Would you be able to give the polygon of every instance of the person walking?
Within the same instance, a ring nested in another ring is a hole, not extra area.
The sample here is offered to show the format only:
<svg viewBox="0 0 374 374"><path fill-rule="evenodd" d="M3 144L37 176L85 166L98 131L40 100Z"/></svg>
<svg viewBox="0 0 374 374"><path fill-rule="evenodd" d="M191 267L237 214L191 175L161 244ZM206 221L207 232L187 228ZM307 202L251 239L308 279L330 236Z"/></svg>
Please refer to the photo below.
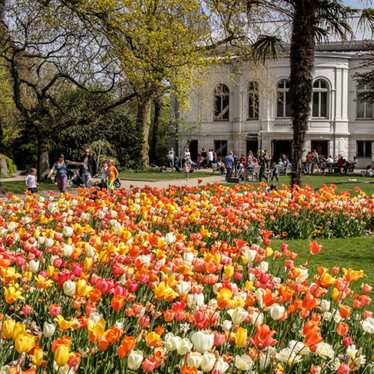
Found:
<svg viewBox="0 0 374 374"><path fill-rule="evenodd" d="M226 181L230 181L228 180L232 177L232 173L235 163L235 161L232 150L225 158L224 161L226 169Z"/></svg>
<svg viewBox="0 0 374 374"><path fill-rule="evenodd" d="M81 163L65 160L64 154L61 154L58 159L54 164L48 175L48 178L51 178L54 173L56 173L56 180L58 189L61 193L65 193L67 188L68 182L68 166L70 165L74 165L79 166L83 164Z"/></svg>
<svg viewBox="0 0 374 374"><path fill-rule="evenodd" d="M119 177L119 173L117 168L116 168L114 160L110 160L109 162L108 171L108 187L109 189L113 189L114 188L114 184L118 178Z"/></svg>
<svg viewBox="0 0 374 374"><path fill-rule="evenodd" d="M89 148L88 147L85 151L85 155L83 160L81 172L81 177L84 187L89 187L91 178L95 175L96 175L97 170L97 166L96 159Z"/></svg>
<svg viewBox="0 0 374 374"><path fill-rule="evenodd" d="M31 168L29 173L26 178L25 182L26 186L28 192L32 193L36 193L38 192L37 183L37 171L35 168Z"/></svg>

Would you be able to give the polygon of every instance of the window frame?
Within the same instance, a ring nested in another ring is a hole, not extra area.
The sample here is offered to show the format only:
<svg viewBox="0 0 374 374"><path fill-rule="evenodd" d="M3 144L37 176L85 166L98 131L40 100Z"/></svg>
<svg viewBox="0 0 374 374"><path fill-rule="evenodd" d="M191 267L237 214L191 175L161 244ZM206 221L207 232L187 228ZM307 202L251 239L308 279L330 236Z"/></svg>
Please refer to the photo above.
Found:
<svg viewBox="0 0 374 374"><path fill-rule="evenodd" d="M318 78L313 81L312 99L311 118L314 119L321 119L319 120L328 119L329 117L329 113L330 91L330 87L329 83L326 79L321 77L322 78ZM326 115L322 117L322 94L325 93L326 95ZM315 94L318 94L318 116L314 116L314 100ZM326 88L322 87L322 84L319 82L324 82L326 86ZM315 87L315 83L319 83L319 87Z"/></svg>
<svg viewBox="0 0 374 374"><path fill-rule="evenodd" d="M358 158L371 159L372 159L372 145L373 141L367 140L356 140L356 155ZM359 143L362 143L362 147L360 146L359 148ZM362 148L362 152L359 153L360 148Z"/></svg>
<svg viewBox="0 0 374 374"><path fill-rule="evenodd" d="M223 83L220 83L215 87L214 92L214 103L213 118L215 122L226 122L230 121L230 89L227 85ZM220 112L217 116L216 111L216 104L218 96L220 98ZM226 97L228 101L227 111L224 114L224 101ZM219 95L217 94L219 88L223 88L222 89ZM221 114L223 118L219 118Z"/></svg>
<svg viewBox="0 0 374 374"><path fill-rule="evenodd" d="M247 101L248 107L247 114L247 118L250 122L251 121L259 120L259 110L260 106L259 93L259 85L258 81L250 81L249 80L248 85L247 96L248 94ZM251 106L250 105L250 100L252 100L252 113L250 113Z"/></svg>
<svg viewBox="0 0 374 374"><path fill-rule="evenodd" d="M361 100L359 94L363 92L370 92L373 90L368 89L366 85L361 88L357 87L356 94L356 119L361 121L364 120L374 120L374 103L371 103L366 100ZM364 114L363 116L359 116L359 105L364 105ZM371 106L371 117L367 116L368 108L368 106Z"/></svg>
<svg viewBox="0 0 374 374"><path fill-rule="evenodd" d="M289 96L290 86L289 88L290 82L289 78L282 78L277 82L276 91L276 119L287 119L291 118L291 114L287 112L287 96ZM278 110L279 99L280 93L282 96L282 102L283 106L282 110L282 114L280 117ZM282 85L283 83L283 87L279 87L281 83Z"/></svg>

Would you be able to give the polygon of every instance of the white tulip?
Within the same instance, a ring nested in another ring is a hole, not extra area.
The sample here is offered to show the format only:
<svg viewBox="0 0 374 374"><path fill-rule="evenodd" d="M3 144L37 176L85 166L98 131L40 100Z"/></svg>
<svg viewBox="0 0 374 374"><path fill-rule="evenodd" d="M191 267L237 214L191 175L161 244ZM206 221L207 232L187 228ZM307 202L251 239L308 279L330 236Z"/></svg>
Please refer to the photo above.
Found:
<svg viewBox="0 0 374 374"><path fill-rule="evenodd" d="M43 236L39 236L38 239L38 243L39 245L43 245L45 242L46 238Z"/></svg>
<svg viewBox="0 0 374 374"><path fill-rule="evenodd" d="M253 361L249 355L244 354L240 356L236 354L234 364L238 370L247 371L251 370L251 369L253 365Z"/></svg>
<svg viewBox="0 0 374 374"><path fill-rule="evenodd" d="M205 352L202 357L202 360L200 366L203 372L208 372L212 371L213 368L216 361L216 358L214 354L213 353Z"/></svg>
<svg viewBox="0 0 374 374"><path fill-rule="evenodd" d="M198 307L202 307L205 305L204 298L204 294L200 293L198 294L188 294L187 299L187 303L190 308Z"/></svg>
<svg viewBox="0 0 374 374"><path fill-rule="evenodd" d="M45 245L47 248L51 248L54 244L54 240L51 238L47 238L45 241Z"/></svg>
<svg viewBox="0 0 374 374"><path fill-rule="evenodd" d="M129 353L128 360L128 368L131 370L135 371L139 369L142 363L143 359L143 352L138 350L133 350Z"/></svg>
<svg viewBox="0 0 374 374"><path fill-rule="evenodd" d="M365 332L369 334L374 334L374 318L370 318L366 318L363 322L362 320L362 327Z"/></svg>
<svg viewBox="0 0 374 374"><path fill-rule="evenodd" d="M219 357L216 361L214 368L221 374L225 373L229 368L231 366L228 363L223 360L223 358Z"/></svg>
<svg viewBox="0 0 374 374"><path fill-rule="evenodd" d="M196 368L196 369L199 368L202 361L202 357L201 353L197 352L192 352L188 354L187 359L187 364L189 367Z"/></svg>
<svg viewBox="0 0 374 374"><path fill-rule="evenodd" d="M75 295L76 289L76 285L74 281L69 280L64 282L63 287L64 294L67 296L73 297Z"/></svg>
<svg viewBox="0 0 374 374"><path fill-rule="evenodd" d="M317 344L316 349L316 354L323 358L333 359L335 355L335 353L333 348L330 344L323 342L321 342Z"/></svg>
<svg viewBox="0 0 374 374"><path fill-rule="evenodd" d="M191 341L187 338L182 338L179 345L177 348L177 353L180 355L184 355L192 350L192 345Z"/></svg>
<svg viewBox="0 0 374 374"><path fill-rule="evenodd" d="M63 247L63 252L65 257L70 257L72 254L74 250L73 246L66 244Z"/></svg>
<svg viewBox="0 0 374 374"><path fill-rule="evenodd" d="M249 262L253 262L257 255L257 251L249 249L247 246L244 252L243 251L243 255Z"/></svg>
<svg viewBox="0 0 374 374"><path fill-rule="evenodd" d="M175 242L176 241L176 237L174 233L170 232L165 235L165 241L169 244L171 244Z"/></svg>
<svg viewBox="0 0 374 374"><path fill-rule="evenodd" d="M184 262L188 264L192 264L192 262L195 256L194 255L194 254L190 252L187 252L183 254L183 258Z"/></svg>
<svg viewBox="0 0 374 374"><path fill-rule="evenodd" d="M226 332L230 331L232 328L232 322L229 320L224 320L222 323L222 329Z"/></svg>
<svg viewBox="0 0 374 374"><path fill-rule="evenodd" d="M38 262L40 261L35 260L31 260L29 263L29 270L33 273L34 273L38 272L40 263Z"/></svg>
<svg viewBox="0 0 374 374"><path fill-rule="evenodd" d="M186 294L191 290L191 282L181 281L176 287L177 292L181 295Z"/></svg>
<svg viewBox="0 0 374 374"><path fill-rule="evenodd" d="M325 321L331 321L333 316L331 312L324 312L322 315L322 319Z"/></svg>
<svg viewBox="0 0 374 374"><path fill-rule="evenodd" d="M53 336L55 332L56 328L55 324L44 322L43 327L43 335L47 338L49 338Z"/></svg>
<svg viewBox="0 0 374 374"><path fill-rule="evenodd" d="M320 307L321 311L324 312L328 312L330 310L331 306L331 302L327 300L323 299L321 302Z"/></svg>
<svg viewBox="0 0 374 374"><path fill-rule="evenodd" d="M191 335L191 340L194 346L197 351L202 353L207 351L211 349L213 347L214 341L214 335L206 331L197 331Z"/></svg>
<svg viewBox="0 0 374 374"><path fill-rule="evenodd" d="M65 226L63 229L63 235L66 237L70 237L72 236L74 231L73 232L73 228L69 226Z"/></svg>
<svg viewBox="0 0 374 374"><path fill-rule="evenodd" d="M267 261L263 261L259 264L258 268L265 272L268 272L269 267L269 263Z"/></svg>
<svg viewBox="0 0 374 374"><path fill-rule="evenodd" d="M270 315L273 320L279 320L284 316L285 312L285 307L276 303L270 306Z"/></svg>
<svg viewBox="0 0 374 374"><path fill-rule="evenodd" d="M182 340L180 337L176 336L171 333L167 333L165 337L165 347L167 351L171 352L176 350L180 347L181 341Z"/></svg>
<svg viewBox="0 0 374 374"><path fill-rule="evenodd" d="M7 227L8 232L12 232L16 229L17 225L17 223L13 221L9 223Z"/></svg>
<svg viewBox="0 0 374 374"><path fill-rule="evenodd" d="M297 282L302 283L309 277L309 273L308 269L301 267L299 269L300 274L298 276L295 280Z"/></svg>
<svg viewBox="0 0 374 374"><path fill-rule="evenodd" d="M276 355L277 360L281 362L286 363L289 365L292 365L301 361L302 360L301 356L298 355L297 352L294 351L290 348L288 347L283 349L278 353Z"/></svg>
<svg viewBox="0 0 374 374"><path fill-rule="evenodd" d="M259 312L253 311L251 315L251 323L257 326L263 325L264 317L263 313Z"/></svg>
<svg viewBox="0 0 374 374"><path fill-rule="evenodd" d="M235 325L240 325L248 316L248 312L244 309L240 307L237 308L228 310L228 314L229 314L232 320Z"/></svg>

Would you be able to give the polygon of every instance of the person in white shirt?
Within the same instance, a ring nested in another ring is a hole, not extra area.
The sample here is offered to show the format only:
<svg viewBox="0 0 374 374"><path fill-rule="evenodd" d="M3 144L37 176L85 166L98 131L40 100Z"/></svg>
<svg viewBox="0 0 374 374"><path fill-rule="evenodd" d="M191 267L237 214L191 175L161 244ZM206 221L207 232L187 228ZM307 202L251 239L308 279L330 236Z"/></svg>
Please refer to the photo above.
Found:
<svg viewBox="0 0 374 374"><path fill-rule="evenodd" d="M36 193L38 192L37 183L37 178L36 176L37 172L35 168L32 168L27 176L25 181L27 190L31 193Z"/></svg>
<svg viewBox="0 0 374 374"><path fill-rule="evenodd" d="M208 153L208 157L209 167L212 167L212 164L214 160L214 154L213 149L209 149Z"/></svg>

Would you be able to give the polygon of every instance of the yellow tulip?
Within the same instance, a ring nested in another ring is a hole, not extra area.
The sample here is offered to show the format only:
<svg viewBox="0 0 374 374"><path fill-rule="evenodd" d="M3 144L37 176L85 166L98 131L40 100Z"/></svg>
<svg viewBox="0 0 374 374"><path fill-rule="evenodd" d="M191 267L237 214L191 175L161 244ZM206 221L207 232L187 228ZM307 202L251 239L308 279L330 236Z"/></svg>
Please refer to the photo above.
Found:
<svg viewBox="0 0 374 374"><path fill-rule="evenodd" d="M224 265L224 269L223 278L226 279L231 279L234 273L234 267L231 265L226 265L225 267Z"/></svg>
<svg viewBox="0 0 374 374"><path fill-rule="evenodd" d="M9 339L13 337L13 332L16 324L15 320L11 319L7 319L3 322L2 327L2 333L3 337Z"/></svg>
<svg viewBox="0 0 374 374"><path fill-rule="evenodd" d="M33 364L39 367L40 367L43 361L43 350L40 348L35 348L31 357L32 357L32 360Z"/></svg>
<svg viewBox="0 0 374 374"><path fill-rule="evenodd" d="M88 321L88 330L93 336L95 340L102 337L104 335L105 331L106 321L102 319L96 323L91 320Z"/></svg>
<svg viewBox="0 0 374 374"><path fill-rule="evenodd" d="M17 336L25 332L26 331L25 326L23 323L19 322L17 322L14 327L13 334L13 338L14 340L18 337Z"/></svg>
<svg viewBox="0 0 374 374"><path fill-rule="evenodd" d="M4 287L4 296L6 303L11 304L15 303L18 300L24 300L24 296L23 298L22 293L19 289L19 285L17 283L17 285L6 287Z"/></svg>
<svg viewBox="0 0 374 374"><path fill-rule="evenodd" d="M58 366L61 367L66 365L69 359L70 355L70 350L68 346L63 344L59 346L58 346L54 354L54 358Z"/></svg>
<svg viewBox="0 0 374 374"><path fill-rule="evenodd" d="M236 347L245 347L247 343L247 330L244 328L238 328L235 335L235 343Z"/></svg>
<svg viewBox="0 0 374 374"><path fill-rule="evenodd" d="M92 289L92 287L88 285L87 284L86 280L82 279L79 279L76 285L76 293L81 297L86 297L91 293Z"/></svg>
<svg viewBox="0 0 374 374"><path fill-rule="evenodd" d="M15 342L15 347L18 353L27 353L31 351L34 347L36 343L36 338L32 335L28 333L21 333L16 337Z"/></svg>

